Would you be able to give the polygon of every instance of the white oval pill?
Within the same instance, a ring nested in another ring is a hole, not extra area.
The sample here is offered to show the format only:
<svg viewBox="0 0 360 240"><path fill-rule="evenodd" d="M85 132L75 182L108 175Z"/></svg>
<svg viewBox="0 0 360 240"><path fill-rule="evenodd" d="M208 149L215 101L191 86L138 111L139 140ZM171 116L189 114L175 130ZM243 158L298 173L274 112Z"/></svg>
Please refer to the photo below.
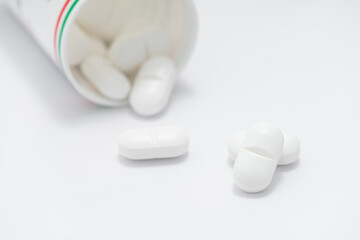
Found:
<svg viewBox="0 0 360 240"><path fill-rule="evenodd" d="M284 147L278 165L289 165L297 161L298 161L300 153L300 142L298 138L294 135L289 133L284 132ZM234 161L235 163L238 153L243 145L244 140L246 135L246 131L242 131L235 134L229 139L228 146L229 156L230 160Z"/></svg>
<svg viewBox="0 0 360 240"><path fill-rule="evenodd" d="M159 113L166 107L174 87L175 82L177 75L177 70L175 65L173 61L168 57L158 56L159 57L154 57L144 63L139 71L134 84L129 100L131 106L135 112L141 115L146 116L150 116L155 115Z"/></svg>
<svg viewBox="0 0 360 240"><path fill-rule="evenodd" d="M139 129L135 129L129 130L123 133L120 138L119 142L119 146L120 154L126 158L134 160L159 159L168 158L173 158L181 156L187 153L189 145L189 138L185 131L179 128L175 127L159 127L157 128Z"/></svg>
<svg viewBox="0 0 360 240"><path fill-rule="evenodd" d="M87 35L77 24L73 24L73 25L69 33L69 35L67 39L66 56L70 66L75 66L81 64L90 53L91 51L91 44L92 46L91 39Z"/></svg>
<svg viewBox="0 0 360 240"><path fill-rule="evenodd" d="M246 192L253 193L265 190L270 184L273 177L281 155L284 145L284 137L280 129L271 124L263 123L262 124L258 124L250 128L245 137L242 149L239 151L234 168L234 176L236 184L239 188Z"/></svg>
<svg viewBox="0 0 360 240"><path fill-rule="evenodd" d="M113 66L111 64L108 60L101 56L94 55L87 58L81 66L81 70L85 77L98 89L101 94L110 99L117 100L123 100L127 98L129 94L131 86L129 81L125 75L123 74Z"/></svg>

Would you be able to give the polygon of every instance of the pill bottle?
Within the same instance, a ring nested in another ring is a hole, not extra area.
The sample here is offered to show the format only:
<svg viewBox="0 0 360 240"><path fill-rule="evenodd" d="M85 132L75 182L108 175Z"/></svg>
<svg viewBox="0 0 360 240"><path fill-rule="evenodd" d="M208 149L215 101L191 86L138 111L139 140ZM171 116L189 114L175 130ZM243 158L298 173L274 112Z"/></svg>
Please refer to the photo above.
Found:
<svg viewBox="0 0 360 240"><path fill-rule="evenodd" d="M6 0L12 11L15 15L64 74L76 91L89 101L102 106L113 107L124 105L126 100L116 101L105 97L95 90L80 76L72 70L66 57L67 39L72 26L83 9L91 1L97 1L101 3L105 0ZM122 5L131 4L137 1L138 10L151 17L156 17L161 14L163 23L172 38L172 45L169 55L174 61L180 71L188 61L195 44L197 29L197 23L196 12L193 0L110 0L113 1L122 2ZM99 11L103 10L99 7Z"/></svg>

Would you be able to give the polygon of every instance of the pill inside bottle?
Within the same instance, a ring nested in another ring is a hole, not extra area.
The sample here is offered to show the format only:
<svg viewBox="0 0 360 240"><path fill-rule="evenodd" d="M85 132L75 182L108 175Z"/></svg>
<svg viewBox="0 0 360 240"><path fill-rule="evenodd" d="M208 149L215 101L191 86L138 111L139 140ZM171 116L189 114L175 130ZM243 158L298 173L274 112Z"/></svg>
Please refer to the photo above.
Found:
<svg viewBox="0 0 360 240"><path fill-rule="evenodd" d="M76 90L87 99L96 104L112 107L123 105L128 102L131 91L139 71L148 60L157 57L165 57L171 60L179 72L188 61L195 42L196 29L197 25L194 5L192 0L86 0L74 5L68 20L64 23L63 38L59 41L60 49L59 64ZM97 62L103 66L96 66ZM102 59L96 61L93 59Z"/></svg>

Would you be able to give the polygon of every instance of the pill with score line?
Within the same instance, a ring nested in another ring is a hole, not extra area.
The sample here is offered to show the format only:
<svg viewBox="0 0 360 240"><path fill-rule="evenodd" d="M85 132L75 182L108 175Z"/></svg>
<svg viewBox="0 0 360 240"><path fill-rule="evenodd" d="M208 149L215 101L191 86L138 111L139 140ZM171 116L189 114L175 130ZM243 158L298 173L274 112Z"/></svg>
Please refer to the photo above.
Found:
<svg viewBox="0 0 360 240"><path fill-rule="evenodd" d="M119 143L119 149L120 155L128 159L135 160L164 159L180 157L188 152L189 144L189 138L187 133L183 129L176 127L168 126L170 127L143 128L127 130L120 136Z"/></svg>

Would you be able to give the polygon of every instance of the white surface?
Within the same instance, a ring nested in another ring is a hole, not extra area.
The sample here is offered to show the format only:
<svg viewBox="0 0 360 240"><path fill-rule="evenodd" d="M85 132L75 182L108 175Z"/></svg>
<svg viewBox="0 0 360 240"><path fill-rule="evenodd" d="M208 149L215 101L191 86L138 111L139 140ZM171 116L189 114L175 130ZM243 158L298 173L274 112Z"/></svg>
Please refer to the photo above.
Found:
<svg viewBox="0 0 360 240"><path fill-rule="evenodd" d="M244 131L238 132L230 137L228 141L228 152L229 160L233 161L235 163L239 150L241 149L246 135L246 130L242 130Z"/></svg>
<svg viewBox="0 0 360 240"><path fill-rule="evenodd" d="M167 126L168 127L139 128L141 129L130 129L121 134L119 142L119 153L126 158L133 160L167 159L178 157L184 155L188 152L189 144L189 137L187 133L182 129L177 127L171 127Z"/></svg>
<svg viewBox="0 0 360 240"><path fill-rule="evenodd" d="M198 45L191 62L178 83L170 106L164 115L151 119L138 118L128 109L110 109L95 107L78 96L60 73L14 19L1 6L0 16L0 239L13 240L143 239L170 240L266 239L287 240L319 239L334 240L340 239L355 240L360 239L360 162L359 158L360 128L359 94L360 80L360 2L353 0L321 1L269 0L197 0L201 25ZM243 194L234 187L231 167L226 162L228 137L236 131L244 129L259 121L272 121L285 130L297 133L303 144L301 160L298 164L279 169L270 189L258 195ZM168 124L181 126L189 133L192 140L189 155L172 161L131 162L118 157L117 138L124 129Z"/></svg>

